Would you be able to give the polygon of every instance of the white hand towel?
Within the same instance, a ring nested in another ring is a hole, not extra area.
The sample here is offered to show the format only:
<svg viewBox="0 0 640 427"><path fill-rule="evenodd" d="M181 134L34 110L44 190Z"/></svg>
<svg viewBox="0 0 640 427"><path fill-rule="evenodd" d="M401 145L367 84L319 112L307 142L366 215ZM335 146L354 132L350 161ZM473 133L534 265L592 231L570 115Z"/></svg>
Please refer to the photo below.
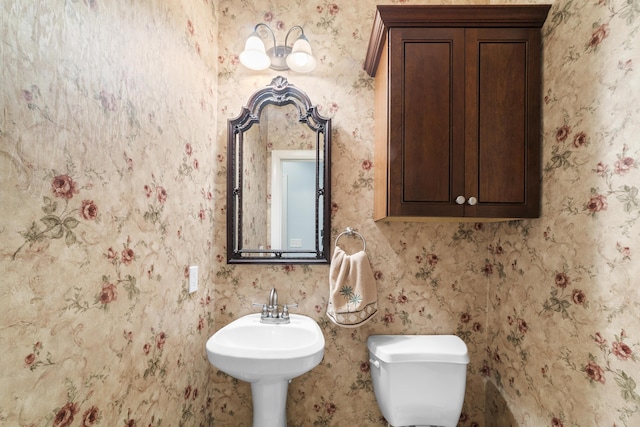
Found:
<svg viewBox="0 0 640 427"><path fill-rule="evenodd" d="M327 315L335 324L345 327L359 327L372 318L377 313L377 289L373 273L366 253L361 251L349 256L340 247L336 246L333 255L330 268L330 291Z"/></svg>

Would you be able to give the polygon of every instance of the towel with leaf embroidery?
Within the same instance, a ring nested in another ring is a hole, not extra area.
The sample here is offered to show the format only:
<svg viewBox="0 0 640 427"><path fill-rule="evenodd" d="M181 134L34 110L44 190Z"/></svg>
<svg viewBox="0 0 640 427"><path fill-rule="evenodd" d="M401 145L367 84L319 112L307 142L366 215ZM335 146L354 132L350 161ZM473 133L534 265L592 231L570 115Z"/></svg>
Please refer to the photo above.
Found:
<svg viewBox="0 0 640 427"><path fill-rule="evenodd" d="M330 291L327 315L335 324L345 327L356 327L360 326L372 318L377 313L377 289L373 273L366 253L361 251L351 255L346 254L340 247L336 245L330 267Z"/></svg>

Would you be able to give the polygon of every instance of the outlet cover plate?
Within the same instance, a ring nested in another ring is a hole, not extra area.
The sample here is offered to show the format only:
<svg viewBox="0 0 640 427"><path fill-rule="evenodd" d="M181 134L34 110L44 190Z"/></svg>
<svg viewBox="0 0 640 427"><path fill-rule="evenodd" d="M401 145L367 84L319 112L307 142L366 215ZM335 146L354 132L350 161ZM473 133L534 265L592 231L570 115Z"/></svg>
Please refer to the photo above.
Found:
<svg viewBox="0 0 640 427"><path fill-rule="evenodd" d="M190 266L189 269L189 293L197 292L198 288L198 266Z"/></svg>

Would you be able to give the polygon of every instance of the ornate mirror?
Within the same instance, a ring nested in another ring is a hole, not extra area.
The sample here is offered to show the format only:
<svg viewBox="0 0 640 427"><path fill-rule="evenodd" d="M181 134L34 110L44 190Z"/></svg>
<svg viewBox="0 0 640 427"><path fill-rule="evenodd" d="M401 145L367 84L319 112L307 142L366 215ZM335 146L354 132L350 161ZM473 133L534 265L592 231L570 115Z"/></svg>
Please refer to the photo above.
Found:
<svg viewBox="0 0 640 427"><path fill-rule="evenodd" d="M228 120L227 217L227 263L279 263L298 264L329 263L330 209L330 166L331 120L320 115L305 93L280 76L273 79L269 85L253 94L239 116Z"/></svg>

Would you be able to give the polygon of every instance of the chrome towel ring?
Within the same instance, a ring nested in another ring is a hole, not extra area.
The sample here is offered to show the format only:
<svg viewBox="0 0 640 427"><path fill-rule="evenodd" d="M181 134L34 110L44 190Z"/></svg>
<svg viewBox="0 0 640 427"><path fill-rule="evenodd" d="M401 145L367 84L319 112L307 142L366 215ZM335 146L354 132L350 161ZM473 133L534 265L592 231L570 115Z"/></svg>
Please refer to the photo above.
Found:
<svg viewBox="0 0 640 427"><path fill-rule="evenodd" d="M362 235L350 227L347 227L344 231L337 236L334 246L338 246L338 240L344 235L346 235L352 237L358 237L362 240L363 246L363 251L366 252L366 241Z"/></svg>

